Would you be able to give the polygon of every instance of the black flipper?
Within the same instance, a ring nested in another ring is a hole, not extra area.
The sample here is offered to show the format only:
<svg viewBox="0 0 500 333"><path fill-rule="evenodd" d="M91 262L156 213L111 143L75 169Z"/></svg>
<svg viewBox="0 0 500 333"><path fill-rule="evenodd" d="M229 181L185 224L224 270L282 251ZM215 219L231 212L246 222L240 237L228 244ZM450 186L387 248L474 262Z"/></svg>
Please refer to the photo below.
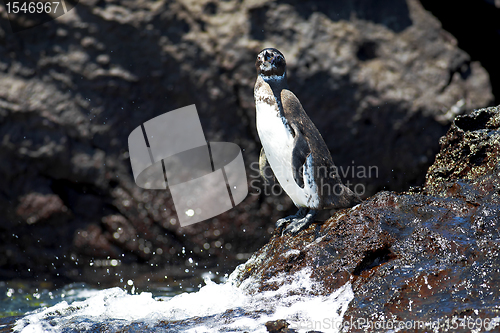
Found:
<svg viewBox="0 0 500 333"><path fill-rule="evenodd" d="M299 129L295 124L291 124L291 128L293 129L294 133L294 144L292 152L292 160L293 176L295 181L299 187L304 188L304 182L303 175L304 165L308 156L311 153L310 148L307 142Z"/></svg>
<svg viewBox="0 0 500 333"><path fill-rule="evenodd" d="M262 148L260 153L259 160L259 168L260 174L264 181L266 185L272 185L276 183L275 175L274 174L268 161L265 153L264 148Z"/></svg>

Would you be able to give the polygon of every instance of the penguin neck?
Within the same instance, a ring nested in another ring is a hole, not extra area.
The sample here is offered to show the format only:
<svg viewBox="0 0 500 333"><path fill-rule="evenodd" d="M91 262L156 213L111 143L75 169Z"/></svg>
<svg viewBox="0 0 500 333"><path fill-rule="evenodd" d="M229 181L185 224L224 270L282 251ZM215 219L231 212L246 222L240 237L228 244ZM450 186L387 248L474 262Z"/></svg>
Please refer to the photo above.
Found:
<svg viewBox="0 0 500 333"><path fill-rule="evenodd" d="M286 89L288 89L287 79L286 72L281 75L282 76L274 75L269 75L260 74L260 76L270 87L273 92L274 96L280 101L281 99L280 94L281 96L281 90Z"/></svg>
<svg viewBox="0 0 500 333"><path fill-rule="evenodd" d="M287 84L287 79L286 72L285 72L281 75L266 75L262 73L258 75L265 81L265 82L272 86L277 85L282 85L286 86Z"/></svg>
<svg viewBox="0 0 500 333"><path fill-rule="evenodd" d="M281 97L281 91L288 88L286 77L286 73L277 78L273 75L272 77L259 74L256 84L256 91L260 90L266 94L270 97L269 94L272 93L272 100L276 103L277 109L277 115L283 119L285 118ZM272 105L270 101L266 103L268 103Z"/></svg>

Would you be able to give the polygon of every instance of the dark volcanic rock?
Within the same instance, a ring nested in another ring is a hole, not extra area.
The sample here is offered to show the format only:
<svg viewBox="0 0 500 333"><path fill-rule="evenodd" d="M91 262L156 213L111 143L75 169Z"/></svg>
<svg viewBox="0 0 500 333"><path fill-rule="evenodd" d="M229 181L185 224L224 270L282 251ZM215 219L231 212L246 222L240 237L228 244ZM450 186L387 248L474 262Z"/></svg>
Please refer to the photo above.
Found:
<svg viewBox="0 0 500 333"><path fill-rule="evenodd" d="M266 328L269 333L295 333L296 331L288 328L289 324L284 320L278 320L274 321L270 321L265 323Z"/></svg>
<svg viewBox="0 0 500 333"><path fill-rule="evenodd" d="M425 191L434 195L439 194L448 195L450 183L454 181L462 180L474 180L490 174L498 165L498 160L500 145L500 137L498 131L500 124L500 114L493 109L487 109L473 112L470 116L457 117L446 135L440 139L441 151L436 157L434 164L429 168L426 178Z"/></svg>
<svg viewBox="0 0 500 333"><path fill-rule="evenodd" d="M447 134L441 140L441 150L428 172L425 186L406 193L380 192L352 209L340 210L325 223L312 225L297 236L276 235L240 269L240 280L252 277L261 280L261 291L278 287L268 283L269 278L280 273L292 274L306 266L313 268L313 276L324 283L323 293L329 293L347 282L352 284L354 297L345 316L346 321L357 323L359 319L383 322L418 320L429 323L440 320L440 331L468 332L475 328L481 331L488 327L478 325L478 318L491 320L499 317L500 293L498 286L500 278L500 171L500 107L478 110L469 115L457 117ZM452 323L453 317L475 326L462 327ZM358 326L352 326L349 331L365 331ZM423 328L410 331L427 331Z"/></svg>
<svg viewBox="0 0 500 333"><path fill-rule="evenodd" d="M365 197L382 189L401 190L423 182L426 170L438 149L437 141L456 114L487 105L492 99L488 76L484 69L456 46L456 40L441 29L439 22L423 9L417 1L326 1L314 2L292 1L127 1L123 2L84 0L66 14L46 24L14 34L10 30L6 12L1 12L0 23L0 278L65 278L77 281L95 275L96 266L87 265L94 260L120 259L121 267L137 263L148 269L168 263L183 263L182 253L203 260L215 257L232 259L239 253L252 252L266 241L273 229L273 222L292 206L289 198L251 195L238 207L207 222L180 229L169 192L141 190L133 183L127 144L128 134L143 122L168 111L196 103L208 141L234 141L243 148L250 182L259 176L249 165L257 160L260 147L254 123L253 86L255 78L254 62L257 51L268 46L278 47L286 55L289 66L290 85L322 133L344 178L365 188ZM353 171L375 165L378 171L370 176ZM26 24L26 16L12 15L14 24L21 28ZM251 182L251 192L256 195L261 185Z"/></svg>

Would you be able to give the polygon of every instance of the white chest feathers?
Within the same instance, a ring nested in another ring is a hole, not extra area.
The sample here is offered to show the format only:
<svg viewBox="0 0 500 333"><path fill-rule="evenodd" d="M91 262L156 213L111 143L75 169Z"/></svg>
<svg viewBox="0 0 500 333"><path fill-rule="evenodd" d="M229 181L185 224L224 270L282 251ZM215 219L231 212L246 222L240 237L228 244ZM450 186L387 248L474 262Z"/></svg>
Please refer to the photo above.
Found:
<svg viewBox="0 0 500 333"><path fill-rule="evenodd" d="M317 208L319 204L318 189L312 178L309 174L312 170L312 159L310 155L305 164L303 177L304 179L304 188L299 187L293 178L292 155L294 139L286 123L286 119L282 118L279 113L276 100L272 105L256 97L256 114L257 130L268 161L278 181L283 189L293 201L296 206L301 207Z"/></svg>

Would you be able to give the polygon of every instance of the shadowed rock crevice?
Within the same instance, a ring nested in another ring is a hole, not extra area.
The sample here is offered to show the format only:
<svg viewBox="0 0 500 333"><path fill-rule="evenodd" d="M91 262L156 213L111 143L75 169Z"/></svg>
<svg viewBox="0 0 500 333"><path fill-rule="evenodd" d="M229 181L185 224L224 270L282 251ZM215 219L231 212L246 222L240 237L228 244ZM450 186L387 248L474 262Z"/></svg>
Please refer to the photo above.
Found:
<svg viewBox="0 0 500 333"><path fill-rule="evenodd" d="M373 60L371 59L377 58L377 50L378 46L376 42L374 41L363 41L359 46L356 55L359 60L364 61Z"/></svg>
<svg viewBox="0 0 500 333"><path fill-rule="evenodd" d="M454 121L456 126L464 131L472 131L480 129L487 128L487 125L493 115L485 112L480 114L476 117L462 117L458 118Z"/></svg>
<svg viewBox="0 0 500 333"><path fill-rule="evenodd" d="M378 249L366 251L363 259L355 268L352 274L356 276L361 275L363 271L368 271L373 268L388 262L389 261L397 257L393 254L388 245Z"/></svg>
<svg viewBox="0 0 500 333"><path fill-rule="evenodd" d="M250 34L254 39L259 40L265 40L266 31L268 27L266 24L267 19L266 15L268 10L269 10L269 6L261 6L263 7L258 7L250 10L250 23L251 25L250 30Z"/></svg>

